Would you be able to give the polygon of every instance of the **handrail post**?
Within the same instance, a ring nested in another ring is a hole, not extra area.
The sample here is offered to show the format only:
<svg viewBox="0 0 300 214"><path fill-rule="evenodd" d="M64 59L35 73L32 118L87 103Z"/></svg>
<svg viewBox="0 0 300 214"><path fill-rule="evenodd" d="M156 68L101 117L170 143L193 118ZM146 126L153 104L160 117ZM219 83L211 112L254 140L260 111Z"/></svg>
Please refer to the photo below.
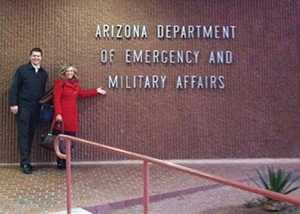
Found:
<svg viewBox="0 0 300 214"><path fill-rule="evenodd" d="M143 166L143 170L144 186L144 196L143 200L144 206L144 214L148 214L149 204L150 200L149 199L149 166L148 161L144 160L143 163L144 163Z"/></svg>
<svg viewBox="0 0 300 214"><path fill-rule="evenodd" d="M67 214L71 214L72 202L72 183L71 166L71 140L67 139L66 141L64 138L64 140L66 143L66 171L67 177L66 175L67 189Z"/></svg>

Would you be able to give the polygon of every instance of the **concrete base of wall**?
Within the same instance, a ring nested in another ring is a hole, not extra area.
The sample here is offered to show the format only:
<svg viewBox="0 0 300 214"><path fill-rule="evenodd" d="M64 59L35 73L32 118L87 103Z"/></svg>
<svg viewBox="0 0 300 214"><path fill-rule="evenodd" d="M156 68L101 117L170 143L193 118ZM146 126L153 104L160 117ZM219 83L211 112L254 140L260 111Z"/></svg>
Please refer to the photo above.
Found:
<svg viewBox="0 0 300 214"><path fill-rule="evenodd" d="M195 159L173 160L165 160L178 164L277 164L279 163L284 164L299 163L300 165L300 158L281 158L277 159L267 158L260 158L256 159ZM115 161L76 161L72 162L72 165L122 165L122 164L126 165L135 164L142 164L142 161L138 160L117 160ZM55 162L35 162L31 164L35 166L51 165L55 165L57 163ZM0 163L0 167L3 166L17 166L20 164L18 163Z"/></svg>

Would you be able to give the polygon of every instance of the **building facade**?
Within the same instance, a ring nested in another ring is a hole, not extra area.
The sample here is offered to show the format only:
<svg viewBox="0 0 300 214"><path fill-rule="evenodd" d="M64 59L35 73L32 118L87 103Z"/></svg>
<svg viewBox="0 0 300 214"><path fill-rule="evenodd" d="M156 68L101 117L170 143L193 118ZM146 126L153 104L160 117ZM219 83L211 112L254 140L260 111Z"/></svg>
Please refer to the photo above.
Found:
<svg viewBox="0 0 300 214"><path fill-rule="evenodd" d="M31 0L11 1L0 0L0 56L1 90L0 163L11 163L18 162L18 156L16 138L16 122L8 107L8 90L12 76L18 66L28 62L28 54L31 48L40 47L44 50L43 65L49 72L49 89L53 83L59 66L66 63L72 63L78 68L82 88L103 86L108 96L79 101L81 131L77 135L82 138L163 159L268 158L286 158L299 157L300 121L299 28L299 1L287 0L282 1L264 0L243 1L239 0L215 1L205 0L201 1L117 0L107 1L97 0L81 1L77 0L45 1L35 1ZM75 160L81 161L100 160L119 160L127 157L77 144L74 156ZM42 125L37 132L32 154L33 161L45 162L54 160L54 154L41 148L37 144L40 136L48 128Z"/></svg>

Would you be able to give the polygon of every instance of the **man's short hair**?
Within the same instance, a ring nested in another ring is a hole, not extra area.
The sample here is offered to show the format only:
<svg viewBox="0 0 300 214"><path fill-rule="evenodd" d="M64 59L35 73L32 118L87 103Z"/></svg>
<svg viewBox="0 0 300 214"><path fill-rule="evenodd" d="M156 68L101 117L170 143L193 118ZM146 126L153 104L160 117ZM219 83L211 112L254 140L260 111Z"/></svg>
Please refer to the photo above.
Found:
<svg viewBox="0 0 300 214"><path fill-rule="evenodd" d="M43 53L42 49L36 47L36 48L31 49L30 54L31 56L33 52L40 52L42 56L43 54Z"/></svg>

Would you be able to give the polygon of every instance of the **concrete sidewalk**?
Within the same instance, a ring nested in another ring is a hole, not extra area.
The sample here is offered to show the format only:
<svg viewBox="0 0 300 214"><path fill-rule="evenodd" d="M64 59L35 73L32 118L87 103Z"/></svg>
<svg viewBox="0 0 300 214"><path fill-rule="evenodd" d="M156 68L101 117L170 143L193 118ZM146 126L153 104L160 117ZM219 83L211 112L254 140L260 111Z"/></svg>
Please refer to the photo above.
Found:
<svg viewBox="0 0 300 214"><path fill-rule="evenodd" d="M162 167L151 165L150 170L151 195L150 214L166 214L170 213L175 214L223 213L227 209L233 211L232 207L239 208L246 201L259 196L228 187L180 172ZM143 189L142 164L110 165L76 165L72 167L73 171L73 207L82 208L81 211L102 214L121 214L142 213L143 211L141 204ZM1 166L0 171L0 213L18 214L45 213L53 213L62 211L66 209L66 202L65 171L58 170L53 166L35 166L32 175L23 175L17 166ZM255 168L267 166L265 164L245 164L247 163L240 164L236 163L230 164L194 164L184 165L205 172L244 182L253 185L248 179L256 175ZM300 175L300 160L299 163L275 163L271 165L294 171ZM255 210L247 209L253 213L257 213ZM293 193L300 197L300 192ZM241 211L237 213L245 213Z"/></svg>

